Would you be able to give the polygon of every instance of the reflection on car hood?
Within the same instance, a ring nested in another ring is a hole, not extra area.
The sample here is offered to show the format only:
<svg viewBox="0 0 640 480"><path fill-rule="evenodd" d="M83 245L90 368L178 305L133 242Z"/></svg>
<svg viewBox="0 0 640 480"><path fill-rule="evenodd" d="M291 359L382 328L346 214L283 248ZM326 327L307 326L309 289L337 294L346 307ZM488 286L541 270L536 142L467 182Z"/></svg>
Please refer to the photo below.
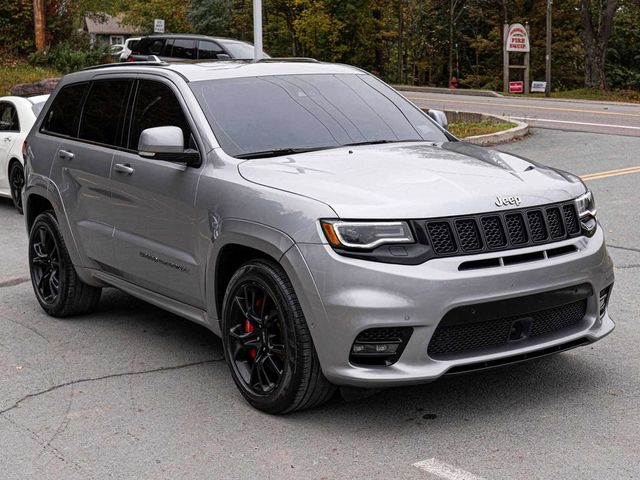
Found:
<svg viewBox="0 0 640 480"><path fill-rule="evenodd" d="M519 206L524 207L569 200L581 194L585 190L578 178L509 154L479 147L463 142L449 142L442 144L412 142L395 144L349 147L286 156L245 161L239 165L240 174L249 181L313 198L331 206L340 218L357 219L377 219L428 218L486 212L517 207L515 205L497 207L496 197L518 196L521 202Z"/></svg>

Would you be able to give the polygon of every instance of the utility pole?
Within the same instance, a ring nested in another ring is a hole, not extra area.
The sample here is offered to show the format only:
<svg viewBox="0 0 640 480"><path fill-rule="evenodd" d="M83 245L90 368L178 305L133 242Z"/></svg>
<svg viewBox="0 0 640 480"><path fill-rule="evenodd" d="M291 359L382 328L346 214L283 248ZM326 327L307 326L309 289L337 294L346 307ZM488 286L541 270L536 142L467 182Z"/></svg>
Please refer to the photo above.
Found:
<svg viewBox="0 0 640 480"><path fill-rule="evenodd" d="M44 0L33 0L34 24L35 41L36 51L42 51L45 47L46 40L45 33L45 13Z"/></svg>
<svg viewBox="0 0 640 480"><path fill-rule="evenodd" d="M552 35L552 8L553 0L547 0L546 25L546 45L545 68L545 83L546 81L545 96L550 98L551 84L551 57Z"/></svg>
<svg viewBox="0 0 640 480"><path fill-rule="evenodd" d="M254 60L258 61L263 58L262 25L262 0L253 0L253 12L254 34Z"/></svg>

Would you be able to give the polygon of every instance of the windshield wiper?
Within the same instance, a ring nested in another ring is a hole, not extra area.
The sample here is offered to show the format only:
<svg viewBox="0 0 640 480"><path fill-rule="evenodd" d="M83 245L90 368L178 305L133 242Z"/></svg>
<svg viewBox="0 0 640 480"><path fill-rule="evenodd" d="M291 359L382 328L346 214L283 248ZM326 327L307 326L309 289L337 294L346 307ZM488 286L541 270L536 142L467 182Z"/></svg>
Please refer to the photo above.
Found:
<svg viewBox="0 0 640 480"><path fill-rule="evenodd" d="M416 141L422 141L420 140L385 140L382 139L378 140L367 141L352 143L341 145L342 147L351 146L374 145L378 144L397 143Z"/></svg>
<svg viewBox="0 0 640 480"><path fill-rule="evenodd" d="M235 155L235 158L244 159L253 159L266 158L287 155L317 151L326 149L331 148L336 148L333 146L324 146L322 147L289 148L277 149L254 152L247 153L243 154Z"/></svg>

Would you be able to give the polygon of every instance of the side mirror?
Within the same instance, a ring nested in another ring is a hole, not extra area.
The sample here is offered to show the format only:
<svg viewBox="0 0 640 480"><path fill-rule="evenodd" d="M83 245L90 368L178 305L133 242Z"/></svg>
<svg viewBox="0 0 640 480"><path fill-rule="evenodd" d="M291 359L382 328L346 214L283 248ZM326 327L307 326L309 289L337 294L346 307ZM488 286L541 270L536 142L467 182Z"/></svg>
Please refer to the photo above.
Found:
<svg viewBox="0 0 640 480"><path fill-rule="evenodd" d="M444 129L448 131L448 120L445 113L443 111L437 110L433 110L429 109L427 113L432 119Z"/></svg>
<svg viewBox="0 0 640 480"><path fill-rule="evenodd" d="M163 126L143 130L140 136L138 146L138 154L145 158L161 160L183 164L189 166L199 163L200 158L199 153L194 150L184 148L184 136L181 128L174 126Z"/></svg>
<svg viewBox="0 0 640 480"><path fill-rule="evenodd" d="M216 55L216 58L220 60L230 60L231 58L231 56L227 54L221 53Z"/></svg>

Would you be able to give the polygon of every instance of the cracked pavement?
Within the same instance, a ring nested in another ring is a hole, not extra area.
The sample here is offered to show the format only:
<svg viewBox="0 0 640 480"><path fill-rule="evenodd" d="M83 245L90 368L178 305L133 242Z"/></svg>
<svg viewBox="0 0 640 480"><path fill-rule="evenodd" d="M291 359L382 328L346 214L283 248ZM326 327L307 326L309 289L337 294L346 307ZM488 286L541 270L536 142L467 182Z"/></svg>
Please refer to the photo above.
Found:
<svg viewBox="0 0 640 480"><path fill-rule="evenodd" d="M39 308L28 280L24 220L14 212L9 201L0 198L0 266L0 479L57 479L362 478L436 479L411 464L432 457L487 479L640 479L640 328L640 287L639 174L590 181L616 266L616 281L610 310L618 328L600 343L530 363L471 375L444 379L429 385L386 390L367 399L347 403L337 399L318 409L280 417L267 416L248 407L237 391L223 361L220 341L205 329L117 291L105 290L97 313L69 319L50 319ZM527 140L499 147L583 175L640 164L640 138L539 130Z"/></svg>

